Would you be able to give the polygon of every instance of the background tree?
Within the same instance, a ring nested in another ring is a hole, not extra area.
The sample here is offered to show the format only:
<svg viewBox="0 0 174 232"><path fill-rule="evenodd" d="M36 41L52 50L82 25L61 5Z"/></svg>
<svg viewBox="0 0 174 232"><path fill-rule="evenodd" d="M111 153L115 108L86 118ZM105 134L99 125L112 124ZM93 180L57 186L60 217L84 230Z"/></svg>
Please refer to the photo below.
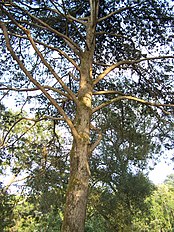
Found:
<svg viewBox="0 0 174 232"><path fill-rule="evenodd" d="M0 190L0 223L0 230L4 232L5 231L9 231L5 229L13 227L14 223L13 218L13 214L14 200L14 196L12 195L10 195L6 192L2 191L2 185L1 183Z"/></svg>
<svg viewBox="0 0 174 232"><path fill-rule="evenodd" d="M140 221L142 214L145 218L149 211L148 208L149 205L145 202L146 197L150 195L154 189L153 185L142 173L134 174L129 173L125 173L121 180L117 180L117 189L110 188L106 185L101 184L91 189L91 193L89 199L89 205L90 209L88 215L87 225L90 225L90 222L98 221L98 226L97 227L104 231L133 231L133 222L135 217ZM101 224L100 226L99 221Z"/></svg>
<svg viewBox="0 0 174 232"><path fill-rule="evenodd" d="M14 176L9 183L5 185L3 190L8 190L11 184L15 184L21 197L16 196L13 200L13 206L11 210L11 216L12 226L8 225L4 226L4 230L23 231L31 231L43 229L47 231L54 230L60 231L63 207L65 198L65 187L67 183L67 175L69 171L68 167L67 154L62 152L62 146L68 147L68 145L63 137L58 136L59 131L54 128L50 122L42 120L36 121L19 112L14 113L6 109L1 111L1 131L6 139L6 148L1 150L3 161L1 165L4 175L9 172L9 166ZM110 117L108 126L108 120L101 120L103 131L105 131L101 145L91 161L91 167L92 175L90 189L90 195L88 203L88 213L85 231L94 231L123 230L131 230L133 218L140 210L142 215L147 209L144 200L146 196L150 194L151 188L146 179L140 172L146 165L146 154L150 153L150 145L147 149L147 144L144 139L140 140L135 140L139 136L139 132L134 131L134 136L129 136L123 133L121 145L117 140L117 133L121 133L115 125L116 117L109 113ZM126 143L131 144L134 141L136 150L139 151L137 157L136 152L124 145ZM127 126L127 131L131 130L134 123L133 116L131 121ZM5 202L5 206L10 206L8 200L11 196L9 191ZM112 130L112 137L108 134ZM145 145L146 149L142 146L142 142ZM23 172L25 176L20 177ZM117 214L117 221L114 220ZM43 140L45 145L43 150ZM109 141L113 143L111 147ZM135 155L130 155L133 151ZM47 156L44 155L47 150ZM103 112L103 116L107 112ZM115 118L114 122L111 118ZM14 123L17 119L18 123ZM55 132L57 136L54 138ZM138 169L136 165L140 165ZM134 158L132 163L132 156Z"/></svg>
<svg viewBox="0 0 174 232"><path fill-rule="evenodd" d="M63 144L67 147L66 141L58 133L57 128L44 119L35 121L31 118L27 117L26 113L14 112L4 108L0 113L1 131L5 140L5 147L1 148L0 152L1 156L1 177L3 176L2 192L1 197L1 217L2 231L31 231L40 230L44 228L49 230L60 229L61 224L63 207L65 199L65 187L67 183L67 173L69 173L67 161L67 150L65 147L61 152ZM9 173L14 175L8 183L5 177ZM16 196L12 195L10 190L14 190L15 187Z"/></svg>
<svg viewBox="0 0 174 232"><path fill-rule="evenodd" d="M173 109L172 57L172 27L173 15L172 8L168 2L152 1L103 1L93 0L81 2L77 1L62 1L61 3L52 1L29 1L2 1L0 5L1 9L0 23L1 27L1 64L1 88L3 100L12 90L20 95L16 95L18 106L24 108L26 103L31 102L38 118L47 118L61 124L66 123L70 130L73 138L72 148L70 154L70 175L66 198L66 203L62 231L84 231L84 225L90 173L89 166L89 160L93 151L101 140L101 131L92 124L95 116L102 109L114 103L118 103L129 100L144 106L155 114L158 121L166 115L168 116L167 121L171 125ZM5 148L5 140L2 139L1 147ZM120 109L119 103L116 109ZM169 149L171 144L167 143Z"/></svg>
<svg viewBox="0 0 174 232"><path fill-rule="evenodd" d="M150 197L147 198L146 201L149 205L149 213L143 218L136 218L134 222L134 225L135 231L154 231L154 232L159 230L164 231L173 231L174 229L173 219L174 215L174 207L173 188L170 187L174 184L170 181L172 180L172 176L168 176L164 183L158 186L157 187L157 188ZM170 180L169 182L167 181Z"/></svg>

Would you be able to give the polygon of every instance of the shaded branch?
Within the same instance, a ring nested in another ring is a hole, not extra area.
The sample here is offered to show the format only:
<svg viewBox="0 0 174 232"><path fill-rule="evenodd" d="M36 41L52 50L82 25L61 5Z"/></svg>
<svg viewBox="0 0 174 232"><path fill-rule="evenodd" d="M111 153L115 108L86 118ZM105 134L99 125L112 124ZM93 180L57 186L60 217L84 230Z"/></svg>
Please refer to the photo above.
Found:
<svg viewBox="0 0 174 232"><path fill-rule="evenodd" d="M133 6L125 6L127 7L123 7L113 12L112 12L109 14L101 18L99 18L97 22L99 23L100 22L107 19L112 16L126 10L133 8Z"/></svg>
<svg viewBox="0 0 174 232"><path fill-rule="evenodd" d="M86 25L86 23L87 19L86 18L84 22L84 19L76 18L72 16L72 15L68 13L69 14L65 14L61 13L61 12L58 8L54 2L55 1L50 0L53 5L54 5L55 9L54 9L47 7L46 8L46 9L58 14L59 15L62 17L66 18L69 22L70 22L74 21L84 25ZM57 4L59 5L60 8L61 6L61 4Z"/></svg>
<svg viewBox="0 0 174 232"><path fill-rule="evenodd" d="M150 57L134 60L128 60L120 61L116 63L111 65L107 68L99 75L98 76L93 82L94 86L95 85L101 80L108 74L115 69L118 68L123 65L131 65L145 61L157 60L162 59L174 59L174 56L170 55L168 56L164 56Z"/></svg>
<svg viewBox="0 0 174 232"><path fill-rule="evenodd" d="M38 121L39 120L35 120L31 118L21 117L23 118L18 119L10 128L4 137L0 145L0 148L3 148L5 144L5 142L8 136L13 129L17 124L23 120L33 121L35 123L25 131L22 135L21 137L20 135L20 138L30 130Z"/></svg>
<svg viewBox="0 0 174 232"><path fill-rule="evenodd" d="M80 68L75 61L64 52L61 50L55 47L53 47L49 45L35 39L33 39L34 42L45 47L50 49L54 51L57 51L60 55L64 56L67 60L73 64L78 71L80 71ZM28 38L29 37L20 35L13 33L8 33L11 35L16 37L21 38L28 40Z"/></svg>
<svg viewBox="0 0 174 232"><path fill-rule="evenodd" d="M29 13L29 12L18 5L14 3L12 5L16 7L25 13L29 16L35 21L45 27L45 29L47 29L55 34L60 37L64 39L64 40L77 55L79 55L80 52L81 54L81 50L80 47L67 36L59 32L55 29L50 26L45 22L33 15ZM3 9L8 17L14 21L13 17L5 10Z"/></svg>
<svg viewBox="0 0 174 232"><path fill-rule="evenodd" d="M143 104L150 106L153 106L158 108L164 112L164 113L170 115L168 114L172 114L171 113L163 109L162 107L174 107L174 104L167 104L157 103L146 101L142 99L136 97L130 96L126 96L126 95L124 96L119 96L106 102L105 102L93 109L93 113L113 103L123 100L131 100L136 101Z"/></svg>
<svg viewBox="0 0 174 232"><path fill-rule="evenodd" d="M6 134L1 142L0 147L0 149L4 147L5 145L6 140L9 135L13 129L14 129L17 124L24 120L29 121L35 122L34 123L31 127L30 127L23 133L22 134L14 143L22 137L30 130L36 125L36 122L37 123L44 120L51 120L58 121L62 120L60 121L64 120L63 121L66 119L62 118L55 117L49 116L45 116L39 119L24 117L23 117L19 119L15 122L14 123L10 128Z"/></svg>
<svg viewBox="0 0 174 232"><path fill-rule="evenodd" d="M85 21L81 19L73 17L73 16L69 14L65 16L67 17L66 18L70 21L74 21L78 23L82 24L86 26L87 21L86 23L87 20Z"/></svg>
<svg viewBox="0 0 174 232"><path fill-rule="evenodd" d="M74 80L76 81L80 81L80 78L75 77L75 75L71 72L69 72L69 76Z"/></svg>
<svg viewBox="0 0 174 232"><path fill-rule="evenodd" d="M98 135L98 137L94 143L90 145L89 153L90 155L90 157L93 151L100 143L102 139L102 134L101 130L95 127L91 124L90 127L91 130L97 131Z"/></svg>
<svg viewBox="0 0 174 232"><path fill-rule="evenodd" d="M110 64L107 64L96 61L94 61L93 64L105 67L110 67Z"/></svg>

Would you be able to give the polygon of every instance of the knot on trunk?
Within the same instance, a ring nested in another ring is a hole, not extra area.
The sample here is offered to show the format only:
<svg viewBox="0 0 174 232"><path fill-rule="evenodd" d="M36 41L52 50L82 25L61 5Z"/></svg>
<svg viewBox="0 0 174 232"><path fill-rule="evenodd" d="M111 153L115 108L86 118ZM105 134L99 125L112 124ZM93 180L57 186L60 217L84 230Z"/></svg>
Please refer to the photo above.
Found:
<svg viewBox="0 0 174 232"><path fill-rule="evenodd" d="M92 107L92 103L91 105L92 101L92 93L91 91L90 93L88 88L83 88L85 89L81 89L78 94L78 98L82 104L86 107L91 109Z"/></svg>
<svg viewBox="0 0 174 232"><path fill-rule="evenodd" d="M85 132L80 132L79 134L81 142L85 143L90 144L90 138L89 133Z"/></svg>

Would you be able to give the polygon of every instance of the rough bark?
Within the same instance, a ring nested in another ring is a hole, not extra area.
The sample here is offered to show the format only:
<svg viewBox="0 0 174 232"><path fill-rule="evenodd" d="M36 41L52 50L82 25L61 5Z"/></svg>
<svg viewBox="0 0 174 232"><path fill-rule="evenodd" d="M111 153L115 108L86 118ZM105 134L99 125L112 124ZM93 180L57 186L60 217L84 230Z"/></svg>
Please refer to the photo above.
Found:
<svg viewBox="0 0 174 232"><path fill-rule="evenodd" d="M77 111L76 116L74 122L75 127L78 133L78 136L74 138L73 144L70 156L70 177L67 190L65 211L64 214L64 219L61 232L83 232L84 230L86 210L87 199L88 191L88 187L90 175L89 165L90 145L90 123L92 112L92 108L91 104L92 98L92 83L91 70L92 58L91 53L86 51L82 56L81 62L81 66L80 75L81 75L80 88L78 93L78 97L79 103L77 107Z"/></svg>
<svg viewBox="0 0 174 232"><path fill-rule="evenodd" d="M87 142L82 140L80 141L74 142L73 147L71 153L71 171L69 183L67 191L66 200L66 206L64 214L64 221L62 227L62 232L83 232L84 230L86 212L86 208L88 191L88 185L89 181L90 173L88 162L88 146Z"/></svg>
<svg viewBox="0 0 174 232"><path fill-rule="evenodd" d="M91 115L91 109L85 105L83 101L82 101L79 107L76 117L76 128L78 132L79 136L78 138L74 138L72 149L70 155L70 177L67 191L66 200L66 206L64 214L64 221L62 227L62 232L70 232L74 231L79 232L83 232L84 230L86 210L87 199L88 191L88 187L90 175L89 164L88 165L89 155L89 148L90 144L89 137L90 119ZM89 99L88 102L89 104Z"/></svg>

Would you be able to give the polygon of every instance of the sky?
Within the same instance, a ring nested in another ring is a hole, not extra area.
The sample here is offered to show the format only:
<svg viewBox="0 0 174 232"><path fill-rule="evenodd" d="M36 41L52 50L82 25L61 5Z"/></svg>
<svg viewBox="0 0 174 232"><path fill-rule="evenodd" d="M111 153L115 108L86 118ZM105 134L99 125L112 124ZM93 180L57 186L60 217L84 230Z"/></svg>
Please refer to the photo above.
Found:
<svg viewBox="0 0 174 232"><path fill-rule="evenodd" d="M163 183L167 176L171 174L174 174L174 161L170 160L174 157L174 147L173 150L167 151L166 149L160 159L157 163L157 164L154 168L154 170L150 171L149 175L149 179L156 185Z"/></svg>
<svg viewBox="0 0 174 232"><path fill-rule="evenodd" d="M174 174L174 161L169 163L167 162L166 164L166 160L161 160L161 162L160 162L155 166L154 170L150 171L149 175L149 179L156 185L163 183L167 176L171 174ZM169 159L168 161L170 161Z"/></svg>
<svg viewBox="0 0 174 232"><path fill-rule="evenodd" d="M174 164L172 165L168 165L162 162L158 164L154 170L150 172L149 177L150 180L156 185L162 184L168 175L173 174L174 174Z"/></svg>

